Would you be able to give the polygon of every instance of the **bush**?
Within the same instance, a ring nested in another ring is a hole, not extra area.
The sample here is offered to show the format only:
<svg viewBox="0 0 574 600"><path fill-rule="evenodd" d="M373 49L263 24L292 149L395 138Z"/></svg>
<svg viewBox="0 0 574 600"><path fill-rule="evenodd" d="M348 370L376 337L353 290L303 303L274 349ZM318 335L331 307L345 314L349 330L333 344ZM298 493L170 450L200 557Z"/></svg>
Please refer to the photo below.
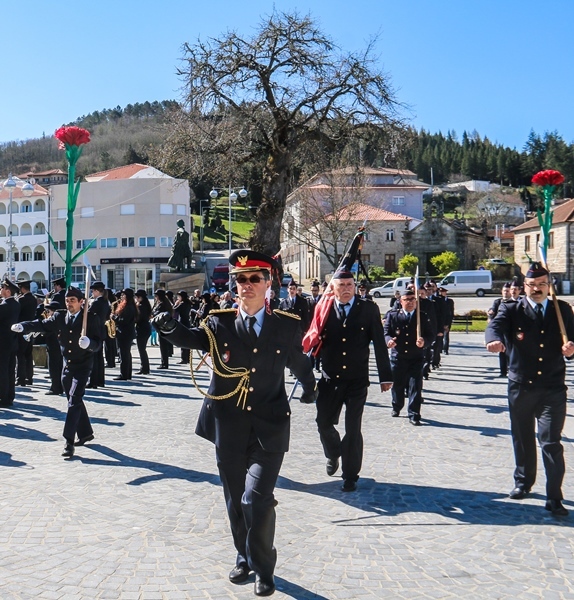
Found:
<svg viewBox="0 0 574 600"><path fill-rule="evenodd" d="M376 281L382 281L385 277L386 279L386 275L384 267L376 266L370 266L368 272L369 278Z"/></svg>
<svg viewBox="0 0 574 600"><path fill-rule="evenodd" d="M406 276L414 276L418 265L418 258L412 254L407 254L400 259L398 264L399 272L404 274Z"/></svg>
<svg viewBox="0 0 574 600"><path fill-rule="evenodd" d="M436 256L431 258L431 262L434 267L441 273L447 273L458 269L460 265L460 260L454 252L450 251L446 251Z"/></svg>

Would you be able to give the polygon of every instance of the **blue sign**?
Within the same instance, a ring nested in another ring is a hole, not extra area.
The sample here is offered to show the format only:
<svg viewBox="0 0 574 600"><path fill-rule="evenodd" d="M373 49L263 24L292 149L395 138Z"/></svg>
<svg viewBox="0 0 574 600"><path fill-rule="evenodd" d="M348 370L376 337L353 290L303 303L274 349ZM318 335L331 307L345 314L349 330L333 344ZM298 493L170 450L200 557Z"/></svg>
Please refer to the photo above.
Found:
<svg viewBox="0 0 574 600"><path fill-rule="evenodd" d="M212 286L210 289L210 293L214 293L216 292L216 288Z"/></svg>

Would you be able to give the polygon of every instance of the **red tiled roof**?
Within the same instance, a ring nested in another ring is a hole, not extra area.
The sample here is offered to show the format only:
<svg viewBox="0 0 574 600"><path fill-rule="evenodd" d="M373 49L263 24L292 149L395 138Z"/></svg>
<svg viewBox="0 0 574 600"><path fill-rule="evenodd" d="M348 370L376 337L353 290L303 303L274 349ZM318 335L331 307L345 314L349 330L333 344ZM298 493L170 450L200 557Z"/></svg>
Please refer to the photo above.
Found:
<svg viewBox="0 0 574 600"><path fill-rule="evenodd" d="M106 181L113 180L128 179L140 171L149 168L149 166L143 164L136 163L127 165L87 175L87 178L98 177L100 181L105 179Z"/></svg>
<svg viewBox="0 0 574 600"><path fill-rule="evenodd" d="M360 203L356 203L343 207L338 213L338 218L342 220L359 221L363 221L366 219L369 221L408 221L410 218L400 214L390 212L383 209ZM326 217L328 219L333 217L331 215Z"/></svg>
<svg viewBox="0 0 574 600"><path fill-rule="evenodd" d="M570 222L574 222L574 199L571 199L554 208L552 222L553 224ZM536 229L540 227L537 216L524 223L515 227L512 232Z"/></svg>

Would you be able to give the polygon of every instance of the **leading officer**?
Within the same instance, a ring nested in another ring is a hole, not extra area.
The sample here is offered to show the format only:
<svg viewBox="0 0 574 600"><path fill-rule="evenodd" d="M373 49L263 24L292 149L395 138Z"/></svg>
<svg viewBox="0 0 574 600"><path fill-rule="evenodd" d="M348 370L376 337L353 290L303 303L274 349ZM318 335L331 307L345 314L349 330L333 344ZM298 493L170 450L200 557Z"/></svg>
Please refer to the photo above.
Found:
<svg viewBox="0 0 574 600"><path fill-rule="evenodd" d="M565 302L558 301L568 340L564 344L558 325L558 317L554 303L548 300L549 284L549 272L538 263L532 263L525 277L525 296L514 302L501 304L497 313L486 329L486 349L494 353L507 351L508 355L508 400L516 467L514 472L515 486L510 493L510 499L522 499L529 493L536 480L536 449L535 420L538 420L538 434L546 475L546 509L556 516L565 516L569 513L562 503L563 497L561 487L565 472L564 453L561 436L566 414L565 358L571 358L574 353L574 318L571 307Z"/></svg>
<svg viewBox="0 0 574 600"><path fill-rule="evenodd" d="M186 329L166 312L154 317L151 322L164 338L178 347L202 350L211 354L213 375L198 421L196 433L215 444L217 463L223 487L234 543L237 550L236 565L228 575L232 583L241 583L247 580L251 571L255 572L255 596L269 596L275 591L274 574L276 551L273 544L275 528L275 509L274 488L289 441L291 408L285 392L284 371L287 366L297 376L303 387L302 402L313 402L315 398L315 383L310 359L302 352L300 320L298 316L277 310L273 312L267 310L266 291L271 287L271 272L279 267L275 260L263 254L241 249L230 256L230 273L235 276L239 309L214 310L198 328Z"/></svg>

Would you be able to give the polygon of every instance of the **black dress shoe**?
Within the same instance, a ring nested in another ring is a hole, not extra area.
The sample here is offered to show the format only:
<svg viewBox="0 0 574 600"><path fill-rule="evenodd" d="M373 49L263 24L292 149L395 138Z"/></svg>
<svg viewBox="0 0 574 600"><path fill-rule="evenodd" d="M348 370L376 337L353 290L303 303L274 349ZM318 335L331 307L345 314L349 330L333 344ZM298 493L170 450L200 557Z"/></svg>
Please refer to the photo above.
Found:
<svg viewBox="0 0 574 600"><path fill-rule="evenodd" d="M275 584L273 578L263 578L257 575L255 581L254 592L256 596L269 596L273 594L275 590Z"/></svg>
<svg viewBox="0 0 574 600"><path fill-rule="evenodd" d="M410 423L415 426L421 426L421 423L419 418L415 417L410 417L409 420Z"/></svg>
<svg viewBox="0 0 574 600"><path fill-rule="evenodd" d="M344 492L351 492L356 491L357 487L356 482L352 480L349 479L345 479L343 485L340 489Z"/></svg>
<svg viewBox="0 0 574 600"><path fill-rule="evenodd" d="M65 447L63 453L62 451L62 456L66 458L70 458L73 457L74 453L74 447L73 445L68 443Z"/></svg>
<svg viewBox="0 0 574 600"><path fill-rule="evenodd" d="M326 472L328 476L331 476L335 474L339 467L339 460L340 459L337 458L333 459L328 459L326 465Z"/></svg>
<svg viewBox="0 0 574 600"><path fill-rule="evenodd" d="M94 439L94 435L90 433L90 435L84 437L74 442L74 446L83 446L88 442L92 441Z"/></svg>
<svg viewBox="0 0 574 600"><path fill-rule="evenodd" d="M122 381L127 381L127 378L125 378L121 376L116 376L118 377L114 377L113 380Z"/></svg>
<svg viewBox="0 0 574 600"><path fill-rule="evenodd" d="M0 402L0 407L11 407L13 404L13 402L9 401L11 402Z"/></svg>
<svg viewBox="0 0 574 600"><path fill-rule="evenodd" d="M525 488L521 486L516 486L509 494L509 498L517 500L518 499L522 499L527 495L530 490Z"/></svg>
<svg viewBox="0 0 574 600"><path fill-rule="evenodd" d="M561 500L547 500L545 505L545 509L549 511L556 516L568 516L569 512L562 504Z"/></svg>
<svg viewBox="0 0 574 600"><path fill-rule="evenodd" d="M48 390L46 393L46 395L58 395L62 392L58 392L53 390Z"/></svg>
<svg viewBox="0 0 574 600"><path fill-rule="evenodd" d="M236 566L230 571L229 575L229 579L232 583L237 584L243 583L248 579L250 571L248 564L241 564Z"/></svg>
<svg viewBox="0 0 574 600"><path fill-rule="evenodd" d="M400 413L399 411L393 410L391 416L394 417L399 417Z"/></svg>

